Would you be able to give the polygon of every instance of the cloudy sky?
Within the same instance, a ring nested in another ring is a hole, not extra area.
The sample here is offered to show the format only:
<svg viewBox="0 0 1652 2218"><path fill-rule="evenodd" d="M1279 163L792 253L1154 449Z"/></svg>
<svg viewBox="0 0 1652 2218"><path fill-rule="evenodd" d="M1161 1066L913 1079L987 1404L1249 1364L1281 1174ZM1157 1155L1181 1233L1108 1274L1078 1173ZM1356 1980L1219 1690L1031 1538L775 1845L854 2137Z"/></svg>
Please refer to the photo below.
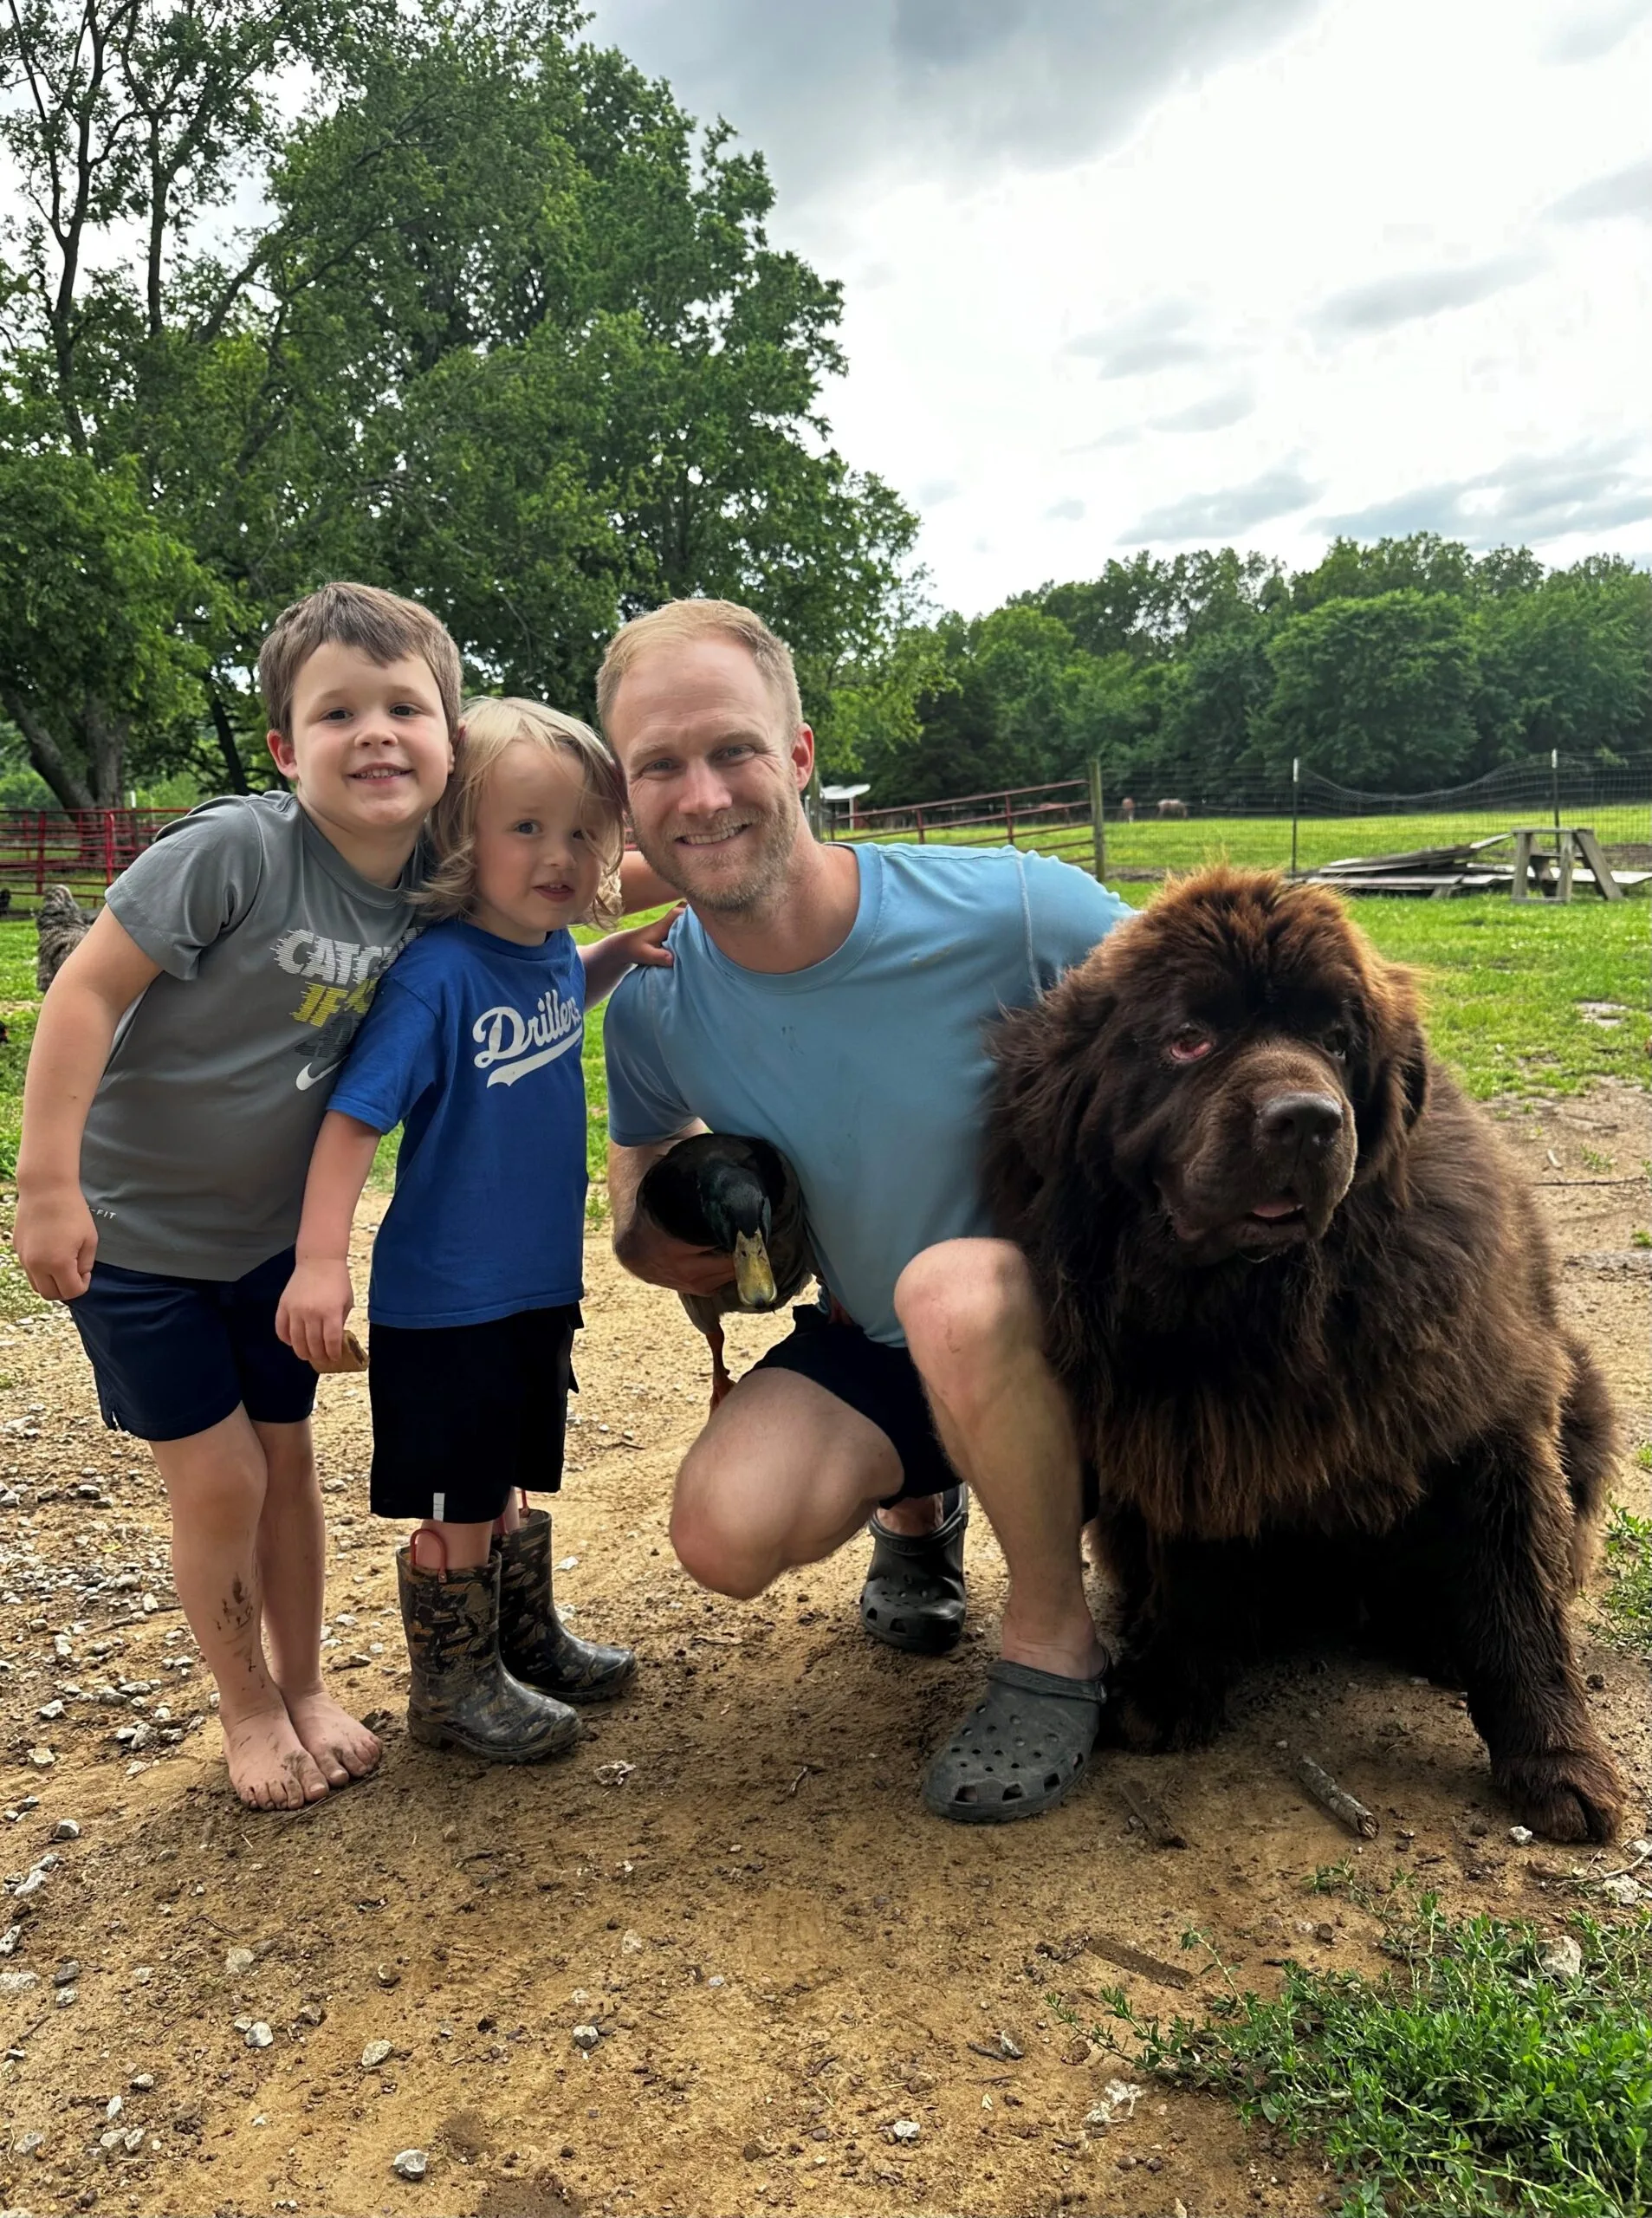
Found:
<svg viewBox="0 0 1652 2218"><path fill-rule="evenodd" d="M591 35L669 79L691 113L723 116L768 159L780 193L770 234L844 282L849 373L827 396L838 444L852 463L889 477L923 516L922 554L941 603L975 611L1045 579L1093 575L1110 555L1231 542L1304 562L1337 530L1368 536L1428 528L1482 545L1525 542L1557 563L1597 549L1652 557L1652 0L596 0Z"/></svg>

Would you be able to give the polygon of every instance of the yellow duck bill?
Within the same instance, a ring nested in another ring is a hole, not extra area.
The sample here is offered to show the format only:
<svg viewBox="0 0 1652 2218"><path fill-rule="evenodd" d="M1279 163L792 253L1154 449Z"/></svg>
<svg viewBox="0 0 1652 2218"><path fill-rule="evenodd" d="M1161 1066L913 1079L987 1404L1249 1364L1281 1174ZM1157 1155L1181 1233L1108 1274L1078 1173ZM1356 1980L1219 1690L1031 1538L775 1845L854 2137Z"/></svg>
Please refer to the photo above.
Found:
<svg viewBox="0 0 1652 2218"><path fill-rule="evenodd" d="M736 1233L734 1256L736 1283L742 1306L748 1309L759 1310L772 1307L777 1300L777 1289L767 1248L761 1234L748 1235Z"/></svg>

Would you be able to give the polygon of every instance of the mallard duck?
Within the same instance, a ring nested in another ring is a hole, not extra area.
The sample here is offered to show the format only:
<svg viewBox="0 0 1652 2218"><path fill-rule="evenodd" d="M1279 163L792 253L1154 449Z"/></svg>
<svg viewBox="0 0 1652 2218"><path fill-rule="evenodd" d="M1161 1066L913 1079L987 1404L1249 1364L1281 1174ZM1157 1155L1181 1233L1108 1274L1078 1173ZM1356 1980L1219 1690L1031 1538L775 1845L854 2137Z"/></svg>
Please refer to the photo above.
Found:
<svg viewBox="0 0 1652 2218"><path fill-rule="evenodd" d="M638 1190L638 1205L667 1235L697 1247L728 1253L734 1260L735 1282L716 1294L680 1295L688 1315L709 1341L713 1364L712 1407L716 1409L733 1385L724 1364L722 1317L735 1309L762 1312L794 1299L816 1271L807 1234L800 1187L792 1166L777 1148L763 1139L709 1132L681 1140L648 1170Z"/></svg>

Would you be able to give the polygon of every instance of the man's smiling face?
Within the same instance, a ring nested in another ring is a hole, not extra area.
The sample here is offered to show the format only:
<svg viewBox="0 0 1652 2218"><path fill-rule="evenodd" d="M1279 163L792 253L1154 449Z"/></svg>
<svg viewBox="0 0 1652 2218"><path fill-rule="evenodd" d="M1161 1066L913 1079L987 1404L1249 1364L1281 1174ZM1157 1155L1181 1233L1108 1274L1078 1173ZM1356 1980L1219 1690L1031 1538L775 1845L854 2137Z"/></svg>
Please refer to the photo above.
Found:
<svg viewBox="0 0 1652 2218"><path fill-rule="evenodd" d="M444 788L454 759L439 689L429 665L417 654L380 665L359 648L327 641L306 659L294 683L288 734L269 734L270 752L310 814L345 843L396 836L418 827Z"/></svg>
<svg viewBox="0 0 1652 2218"><path fill-rule="evenodd" d="M638 847L652 867L703 911L735 917L762 912L779 895L800 839L807 837L799 797L813 769L813 743L807 726L788 729L774 694L743 644L709 634L690 641L665 642L642 655L620 682L606 717L608 736L626 777L632 820Z"/></svg>

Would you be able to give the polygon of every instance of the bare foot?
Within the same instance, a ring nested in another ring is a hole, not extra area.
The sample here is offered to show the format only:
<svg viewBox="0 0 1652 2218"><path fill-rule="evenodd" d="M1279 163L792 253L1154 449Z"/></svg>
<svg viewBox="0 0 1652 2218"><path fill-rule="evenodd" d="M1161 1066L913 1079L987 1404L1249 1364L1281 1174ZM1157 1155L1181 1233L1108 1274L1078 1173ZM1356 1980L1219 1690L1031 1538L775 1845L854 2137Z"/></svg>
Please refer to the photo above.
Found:
<svg viewBox="0 0 1652 2218"><path fill-rule="evenodd" d="M301 1693L283 1696L293 1729L331 1787L340 1787L367 1775L376 1767L382 1752L378 1737L340 1705L322 1686Z"/></svg>
<svg viewBox="0 0 1652 2218"><path fill-rule="evenodd" d="M237 1721L222 1720L226 1761L233 1787L240 1799L250 1807L264 1810L299 1809L324 1797L328 1783L298 1735L286 1709L277 1702L274 1709L253 1710Z"/></svg>

